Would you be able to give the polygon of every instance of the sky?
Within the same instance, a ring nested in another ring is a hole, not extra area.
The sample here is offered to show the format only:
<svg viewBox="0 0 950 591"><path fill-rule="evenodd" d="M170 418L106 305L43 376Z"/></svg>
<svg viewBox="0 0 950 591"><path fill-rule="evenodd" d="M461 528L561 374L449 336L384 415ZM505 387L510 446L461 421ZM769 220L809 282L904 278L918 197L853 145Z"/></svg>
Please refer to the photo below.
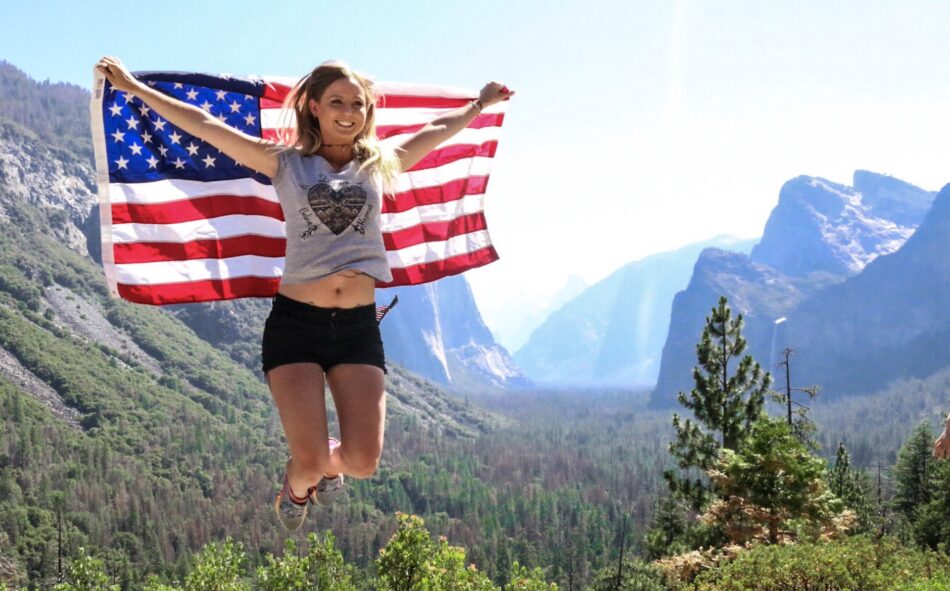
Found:
<svg viewBox="0 0 950 591"><path fill-rule="evenodd" d="M848 185L856 168L888 174L932 191L950 183L950 2L720 0L586 1L521 0L358 2L202 2L1 1L6 26L0 40L0 57L37 79L91 86L92 66L102 54L119 56L131 69L301 76L326 59L341 59L376 80L451 85L476 90L489 80L501 81L518 93L509 104L485 205L491 233L502 260L466 274L486 321L496 332L529 310L545 306L572 276L593 284L626 263L722 233L747 238L760 235L784 182L800 175L818 176Z"/></svg>

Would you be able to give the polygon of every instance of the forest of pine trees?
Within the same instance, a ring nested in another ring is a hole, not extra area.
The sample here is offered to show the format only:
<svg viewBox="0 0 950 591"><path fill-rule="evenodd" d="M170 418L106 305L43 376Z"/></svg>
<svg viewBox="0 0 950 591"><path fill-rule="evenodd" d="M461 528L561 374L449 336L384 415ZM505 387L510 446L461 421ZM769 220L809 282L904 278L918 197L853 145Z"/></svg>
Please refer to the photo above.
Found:
<svg viewBox="0 0 950 591"><path fill-rule="evenodd" d="M827 460L815 454L820 427L811 436L761 412L768 376L742 353L741 317L733 319L724 300L712 312L698 348L697 388L680 397L691 416L674 418L673 429L637 416L645 397L605 396L574 405L574 422L552 421L564 408L543 410L536 404L559 396L528 395L509 410L519 428L501 428L490 437L467 443L414 439L411 425L391 424L387 435L397 449L419 454L400 468L386 465L377 477L352 487L349 502L310 527L324 533L267 547L236 539L219 526L205 539L216 539L190 553L186 525L201 518L173 508L165 515L142 513L148 493L112 476L126 461L102 445L58 435L42 409L12 389L0 387L7 426L0 466L0 577L9 588L198 590L202 589L368 589L768 589L783 588L950 589L950 462L932 457L933 433L929 424L920 424L895 452L896 462L886 470L887 485L878 485L875 473L854 466L843 443ZM73 483L64 490L55 480L30 478L22 469L45 463L67 471ZM106 522L77 505L77 498L119 487L119 491L93 503L106 509ZM635 457L616 443L644 426L656 441L640 440ZM153 545L167 538L174 546L163 551ZM602 489L570 485L595 480ZM644 476L652 488L630 487ZM158 527L180 532L170 539ZM682 484L683 473L691 473L688 487ZM196 474L175 477L192 483ZM180 556L170 564L162 556Z"/></svg>

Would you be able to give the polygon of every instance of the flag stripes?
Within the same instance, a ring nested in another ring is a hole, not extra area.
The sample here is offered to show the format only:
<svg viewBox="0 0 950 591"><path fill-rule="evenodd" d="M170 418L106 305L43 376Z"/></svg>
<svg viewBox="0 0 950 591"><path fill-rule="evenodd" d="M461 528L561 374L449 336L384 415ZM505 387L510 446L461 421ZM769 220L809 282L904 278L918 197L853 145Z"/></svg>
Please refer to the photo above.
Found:
<svg viewBox="0 0 950 591"><path fill-rule="evenodd" d="M180 134L139 103L119 97L98 79L91 107L100 193L104 265L112 293L131 301L159 304L274 295L282 273L285 229L283 214L269 179L237 167L232 175L218 165L229 165L225 156L195 138ZM381 223L393 280L381 287L427 282L497 260L484 217L484 197L504 115L501 104L476 117L470 126L436 149L396 180L393 193L383 197ZM293 115L281 109L289 84L213 77L163 73L138 76L159 89L204 108L222 120L247 132L255 129L264 139L277 139L280 126L292 125ZM377 134L388 145L397 144L431 120L472 100L467 92L449 89L400 85L380 85L384 94L377 106Z"/></svg>

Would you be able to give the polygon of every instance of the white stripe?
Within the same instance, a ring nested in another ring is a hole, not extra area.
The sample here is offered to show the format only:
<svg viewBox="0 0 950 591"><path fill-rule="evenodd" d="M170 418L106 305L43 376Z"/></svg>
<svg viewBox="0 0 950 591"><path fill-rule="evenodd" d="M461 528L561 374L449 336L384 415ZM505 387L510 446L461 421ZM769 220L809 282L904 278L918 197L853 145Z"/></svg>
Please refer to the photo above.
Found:
<svg viewBox="0 0 950 591"><path fill-rule="evenodd" d="M445 203L418 206L404 212L381 214L381 227L384 232L389 233L416 226L422 223L451 221L461 216L484 211L484 194L476 194L468 195L463 198Z"/></svg>
<svg viewBox="0 0 950 591"><path fill-rule="evenodd" d="M284 257L266 257L254 255L243 255L224 259L198 259L183 261L134 263L117 265L117 278L120 283L131 285L146 285L215 279L229 279L248 276L269 278L282 276Z"/></svg>
<svg viewBox="0 0 950 591"><path fill-rule="evenodd" d="M155 224L133 223L117 224L113 226L113 238L116 243L159 242L184 243L199 240L215 240L251 234L272 237L285 237L285 222L266 216L238 215L229 215L215 218L205 219L169 224Z"/></svg>
<svg viewBox="0 0 950 591"><path fill-rule="evenodd" d="M231 195L241 197L258 197L277 203L278 199L272 185L263 184L252 178L204 182L187 180L164 180L140 183L111 183L111 203L157 204L184 200L211 195Z"/></svg>
<svg viewBox="0 0 950 591"><path fill-rule="evenodd" d="M415 96L426 97L458 98L469 99L479 96L475 92L459 87L451 87L419 84L384 82L380 82L375 84L378 94L387 95Z"/></svg>
<svg viewBox="0 0 950 591"><path fill-rule="evenodd" d="M471 252L492 245L487 229L451 237L444 241L422 243L394 251L387 251L387 258L391 268L399 268L442 260Z"/></svg>
<svg viewBox="0 0 950 591"><path fill-rule="evenodd" d="M438 186L454 180L463 179L472 176L485 176L490 173L492 161L491 157L473 157L452 162L439 167L403 173L396 180L394 189L397 193L425 187Z"/></svg>
<svg viewBox="0 0 950 591"><path fill-rule="evenodd" d="M500 135L500 127L487 127L475 129L471 128L466 128L447 140L438 145L433 149L437 149L452 145L462 145L469 144L480 145L488 141L498 140ZM381 141L382 144L391 147L400 143L413 136L415 132L392 135Z"/></svg>

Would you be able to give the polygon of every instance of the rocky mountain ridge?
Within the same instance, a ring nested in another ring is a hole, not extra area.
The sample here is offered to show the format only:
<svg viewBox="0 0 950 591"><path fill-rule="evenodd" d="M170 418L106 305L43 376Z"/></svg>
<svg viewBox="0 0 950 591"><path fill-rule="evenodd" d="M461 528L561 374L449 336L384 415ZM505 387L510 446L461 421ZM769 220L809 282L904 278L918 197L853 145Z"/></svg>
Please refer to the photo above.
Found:
<svg viewBox="0 0 950 591"><path fill-rule="evenodd" d="M761 240L749 257L724 257L710 250L701 254L689 286L674 299L670 331L664 350L662 366L651 404L658 408L674 406L676 393L692 388L691 371L696 362L694 348L708 313L720 295L727 295L734 310L744 315L749 351L767 370L776 370L777 352L787 346L796 351L794 377L798 385L822 384L828 398L860 391L874 391L907 374L902 366L887 364L875 367L874 378L860 376L854 360L868 356L881 339L866 331L856 331L856 325L846 319L856 315L866 320L881 311L882 303L876 294L891 293L894 287L885 279L874 280L878 268L889 268L906 257L905 248L915 249L917 227L927 210L926 220L940 216L933 194L893 178L858 170L853 188L803 176L786 183ZM907 286L917 283L940 267L936 259L921 263L901 281ZM912 290L900 299L904 314L940 317L923 311ZM848 309L833 303L841 289L850 294ZM950 301L950 291L940 288L934 296L945 303ZM853 347L852 356L842 355L842 348ZM904 339L898 349L910 344ZM892 361L900 357L894 349Z"/></svg>

